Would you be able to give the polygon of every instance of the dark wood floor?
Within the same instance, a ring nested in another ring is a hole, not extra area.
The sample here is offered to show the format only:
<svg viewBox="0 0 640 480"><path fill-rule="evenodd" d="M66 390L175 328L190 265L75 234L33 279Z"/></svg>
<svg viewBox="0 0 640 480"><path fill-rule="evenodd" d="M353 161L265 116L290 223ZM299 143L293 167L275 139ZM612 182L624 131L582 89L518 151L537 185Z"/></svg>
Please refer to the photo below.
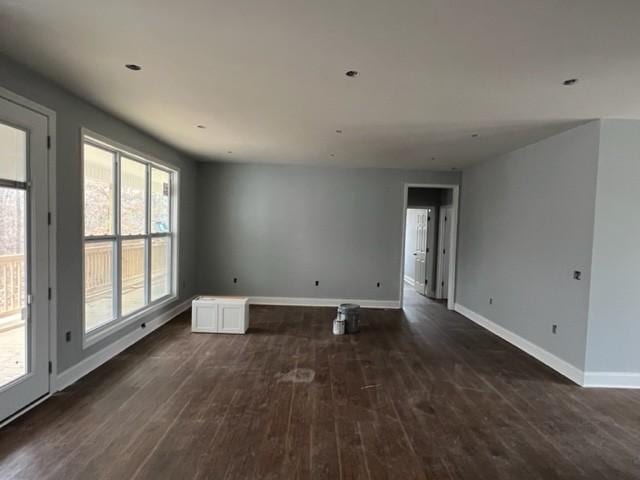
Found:
<svg viewBox="0 0 640 480"><path fill-rule="evenodd" d="M185 313L88 376L0 431L0 479L251 479L255 478L382 479L621 479L640 478L640 391L581 389L503 341L437 303L409 294L405 311L364 310L361 334L334 338L330 332L334 308L252 307L250 335L242 336L190 334L189 313Z"/></svg>

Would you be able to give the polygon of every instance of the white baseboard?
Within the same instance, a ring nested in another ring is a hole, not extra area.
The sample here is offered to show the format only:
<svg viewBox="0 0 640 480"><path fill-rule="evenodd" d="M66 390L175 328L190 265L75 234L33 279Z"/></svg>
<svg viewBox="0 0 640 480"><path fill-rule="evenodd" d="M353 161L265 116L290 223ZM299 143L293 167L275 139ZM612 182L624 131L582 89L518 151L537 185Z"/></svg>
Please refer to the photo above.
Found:
<svg viewBox="0 0 640 480"><path fill-rule="evenodd" d="M160 327L191 307L192 297L167 311L146 322L146 329L139 328L131 332L99 351L88 357L72 367L57 375L54 386L52 384L52 391L59 391L64 389L103 364Z"/></svg>
<svg viewBox="0 0 640 480"><path fill-rule="evenodd" d="M584 386L591 388L615 388L636 389L640 388L640 373L626 372L584 372Z"/></svg>
<svg viewBox="0 0 640 480"><path fill-rule="evenodd" d="M250 304L257 305L301 306L313 306L336 307L343 303L354 303L359 305L363 308L400 309L400 302L396 300L363 300L345 299L323 298L286 297L250 297Z"/></svg>
<svg viewBox="0 0 640 480"><path fill-rule="evenodd" d="M481 326L507 341L579 385L584 386L584 372L578 368L531 342L475 312L461 305L456 303L454 310Z"/></svg>
<svg viewBox="0 0 640 480"><path fill-rule="evenodd" d="M407 275L404 275L404 282L413 287L415 286L415 280L411 277Z"/></svg>

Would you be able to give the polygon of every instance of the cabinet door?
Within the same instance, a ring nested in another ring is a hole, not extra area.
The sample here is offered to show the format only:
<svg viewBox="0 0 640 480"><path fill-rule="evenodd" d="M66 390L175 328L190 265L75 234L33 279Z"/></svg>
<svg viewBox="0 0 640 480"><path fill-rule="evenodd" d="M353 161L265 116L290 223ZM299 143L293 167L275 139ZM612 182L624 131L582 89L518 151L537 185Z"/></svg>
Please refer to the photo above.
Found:
<svg viewBox="0 0 640 480"><path fill-rule="evenodd" d="M218 332L218 305L212 305L210 306L197 306L195 309L193 321L193 331L212 332Z"/></svg>
<svg viewBox="0 0 640 480"><path fill-rule="evenodd" d="M240 305L226 305L222 304L220 307L220 327L219 331L222 333L245 333L244 324L244 307Z"/></svg>

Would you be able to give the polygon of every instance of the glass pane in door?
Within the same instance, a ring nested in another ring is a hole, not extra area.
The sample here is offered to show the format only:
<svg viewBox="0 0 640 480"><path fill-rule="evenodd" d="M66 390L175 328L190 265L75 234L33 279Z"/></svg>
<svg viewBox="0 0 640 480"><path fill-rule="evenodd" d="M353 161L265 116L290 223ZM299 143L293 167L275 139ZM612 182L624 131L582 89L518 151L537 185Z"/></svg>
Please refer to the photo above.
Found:
<svg viewBox="0 0 640 480"><path fill-rule="evenodd" d="M26 182L26 149L27 135L25 131L11 126L0 123L0 179L22 182Z"/></svg>
<svg viewBox="0 0 640 480"><path fill-rule="evenodd" d="M0 388L25 375L29 370L27 348L28 342L27 293L27 206L25 185L21 185L26 181L26 132L6 125L0 124Z"/></svg>

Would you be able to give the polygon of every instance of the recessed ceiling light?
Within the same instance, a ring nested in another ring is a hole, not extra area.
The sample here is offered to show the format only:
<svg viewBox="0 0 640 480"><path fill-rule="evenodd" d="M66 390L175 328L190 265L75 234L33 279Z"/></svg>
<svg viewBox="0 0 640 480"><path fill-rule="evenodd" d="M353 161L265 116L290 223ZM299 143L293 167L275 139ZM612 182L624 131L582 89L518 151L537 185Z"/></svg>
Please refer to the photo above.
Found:
<svg viewBox="0 0 640 480"><path fill-rule="evenodd" d="M578 83L578 79L576 78L572 78L564 81L563 84L565 86L572 86Z"/></svg>
<svg viewBox="0 0 640 480"><path fill-rule="evenodd" d="M227 151L228 154L232 154L233 152L229 150L230 151Z"/></svg>
<svg viewBox="0 0 640 480"><path fill-rule="evenodd" d="M344 132L342 131L344 130L338 129L337 128L336 133L340 134Z"/></svg>
<svg viewBox="0 0 640 480"><path fill-rule="evenodd" d="M475 133L471 135L472 138L476 138L480 135L476 133Z"/></svg>
<svg viewBox="0 0 640 480"><path fill-rule="evenodd" d="M143 68L139 65L135 64L126 64L125 67L130 70L135 71L139 71Z"/></svg>
<svg viewBox="0 0 640 480"><path fill-rule="evenodd" d="M359 72L354 70L350 70L346 72L345 75L352 78L358 76Z"/></svg>
<svg viewBox="0 0 640 480"><path fill-rule="evenodd" d="M197 125L197 128L201 129L205 129L207 127L204 125Z"/></svg>
<svg viewBox="0 0 640 480"><path fill-rule="evenodd" d="M333 153L330 154L331 157L335 157L335 154Z"/></svg>

